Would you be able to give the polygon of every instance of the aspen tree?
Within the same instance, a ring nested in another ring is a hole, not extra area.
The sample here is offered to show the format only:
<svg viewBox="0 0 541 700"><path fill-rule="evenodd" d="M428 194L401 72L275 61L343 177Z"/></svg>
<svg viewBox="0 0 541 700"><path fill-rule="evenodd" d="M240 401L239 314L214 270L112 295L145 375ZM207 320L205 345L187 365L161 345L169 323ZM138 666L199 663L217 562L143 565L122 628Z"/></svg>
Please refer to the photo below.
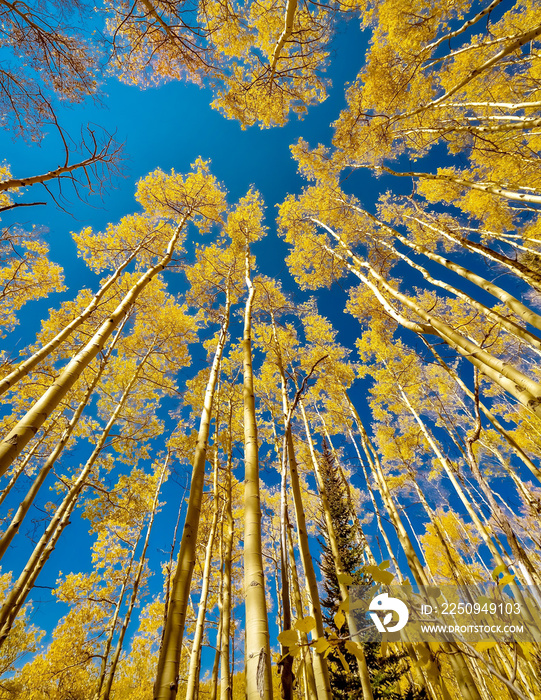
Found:
<svg viewBox="0 0 541 700"><path fill-rule="evenodd" d="M475 391L476 395L475 410L475 424L473 430L465 439L465 455L466 461L481 490L485 497L495 523L503 532L516 562L527 578L528 585L537 585L541 583L537 570L527 552L518 540L516 530L507 515L496 501L493 492L480 468L477 455L474 451L474 445L480 438L482 427L479 405L479 378L476 373L475 380Z"/></svg>
<svg viewBox="0 0 541 700"><path fill-rule="evenodd" d="M0 493L0 506L8 496L15 485L19 477L24 473L39 449L46 440L50 432L56 423L53 423L44 430L40 439L34 442L31 448L21 455L19 459L19 464L15 463L14 467L11 472L11 477L7 485Z"/></svg>
<svg viewBox="0 0 541 700"><path fill-rule="evenodd" d="M16 384L21 378L25 376L41 362L46 357L51 353L87 319L91 316L98 306L99 302L119 278L122 272L136 256L139 251L136 249L115 271L105 282L94 296L88 305L82 310L80 314L61 330L54 337L38 350L25 360L0 381L0 395ZM140 247L144 246L142 241ZM47 282L51 283L50 278Z"/></svg>
<svg viewBox="0 0 541 700"><path fill-rule="evenodd" d="M5 603L0 614L4 637L9 631L10 625L66 526L82 491L87 485L92 472L103 458L102 453L114 425L121 420L128 422L129 427L116 438L116 449L125 452L132 462L145 456L144 441L155 436L160 426L153 417L156 399L162 395L167 387L164 355L173 347L176 354L176 363L181 366L189 359L186 348L187 342L193 339L193 321L161 295L156 294L160 301L165 302L162 318L158 312L154 316L154 327L150 331L135 324L133 358L123 357L120 363L116 360L117 372L100 388L105 394L101 401L106 405L98 407L109 417L90 456L78 475L69 479L65 485L67 493L51 519ZM30 506L29 499L35 495L32 488L23 504L26 508ZM138 442L137 458L133 453L132 442ZM8 531L9 536L13 536L14 531ZM38 487L41 481L39 477L36 483ZM135 386L138 392L132 392ZM121 363L122 371L118 370Z"/></svg>
<svg viewBox="0 0 541 700"><path fill-rule="evenodd" d="M297 568L291 530L292 526L287 515L287 548L289 563L291 574L291 580L295 613L297 620L304 619L304 612ZM317 700L317 690L311 653L308 644L308 637L306 632L300 630L299 634L301 645L302 663L304 682L306 700Z"/></svg>
<svg viewBox="0 0 541 700"><path fill-rule="evenodd" d="M262 222L263 212L258 193L251 191L242 202L246 208L245 212L239 207L233 223L240 251L244 248L245 280L248 293L244 312L243 347L243 374L245 475L244 518L244 586L246 622L245 641L246 693L247 700L272 700L273 695L269 636L261 543L261 515L259 479L259 452L253 383L252 354L252 309L256 290L252 280L250 244L260 239L264 233Z"/></svg>
<svg viewBox="0 0 541 700"><path fill-rule="evenodd" d="M58 579L53 593L57 599L70 607L68 614L59 622L48 645L19 675L24 695L34 700L46 694L69 696L85 693L90 698L99 676L98 664L93 660L107 655L107 641L117 630L110 625L122 605L123 596L134 577L129 575L134 565L137 546L143 534L146 518L159 473L148 475L136 468L128 474L120 476L113 490L96 492L96 497L86 502L84 514L92 523L91 531L98 536L92 547L93 571L70 573Z"/></svg>
<svg viewBox="0 0 541 700"><path fill-rule="evenodd" d="M370 483L367 467L362 457L351 429L352 428L348 428L348 434L354 446L365 480L375 514L378 530L381 534L385 544L388 556L394 567L399 584L403 584L405 580L395 555L394 549L391 544L388 536L383 526L380 510L375 497L374 492ZM419 666L416 652L412 644L405 638L404 644L413 668L413 674L419 687L424 688L432 697L436 696L430 683L425 678L422 671ZM369 559L369 563L375 566L376 562L370 549L368 547ZM365 453L368 458L368 453Z"/></svg>
<svg viewBox="0 0 541 700"><path fill-rule="evenodd" d="M65 291L63 271L61 267L49 259L49 246L39 238L37 229L29 232L18 229L13 231L5 230L0 235L0 253L2 264L0 268L0 296L2 303L0 314L1 337L5 337L18 324L17 313L24 305L34 300L48 297L52 291L60 292Z"/></svg>
<svg viewBox="0 0 541 700"><path fill-rule="evenodd" d="M521 447L517 443L512 436L502 425L490 410L483 402L479 401L479 408L487 418L498 434L502 436L514 452L535 476L541 481L541 473ZM475 395L460 378L458 374L444 362L439 354L431 344L424 342L438 362L449 374L455 380L458 385L470 399L475 400ZM536 502L532 500L532 495L524 490L524 486L518 488L531 506ZM509 467L508 471L514 480L516 476L514 470ZM517 485L523 483L515 481Z"/></svg>
<svg viewBox="0 0 541 700"><path fill-rule="evenodd" d="M223 549L223 570L220 651L220 700L231 700L232 688L230 657L231 607L231 589L232 585L231 578L234 526L232 510L232 430L233 408L232 397L228 401L227 448L227 456L225 468L225 491L224 495L225 501L225 527Z"/></svg>
<svg viewBox="0 0 541 700"><path fill-rule="evenodd" d="M289 405L285 382L285 377L275 319L275 313L271 306L269 310L271 319L272 335L278 368L280 373L282 392L282 407L284 418L284 433L281 452L277 446L277 453L280 457L281 471L280 506L280 545L282 580L281 579L284 612L283 619L283 629L288 630L291 626L291 610L289 592L289 566L292 552L288 554L288 529L287 482L288 438L291 434L291 422L293 414L302 394L305 390L308 381L318 365L324 358L320 358L312 367L306 376L297 392L291 405ZM282 698L290 697L292 689L291 671L293 659L287 645L282 645ZM305 680L308 694L317 693L312 665L307 666L306 655L304 661ZM271 303L268 284L265 289L269 304L276 305L277 301L281 296L279 290L274 290L274 298ZM301 640L306 637L306 633L301 633ZM296 607L300 603L300 590ZM292 563L294 567L294 554ZM304 654L309 654L307 649Z"/></svg>
<svg viewBox="0 0 541 700"><path fill-rule="evenodd" d="M312 218L313 223L319 225L337 241L338 249L334 249L325 243L325 238L312 237L311 244L322 248L326 255L339 262L343 269L351 271L372 292L387 314L403 326L420 334L432 334L437 336L461 355L465 357L488 377L516 398L536 415L541 414L537 401L541 394L539 383L529 378L522 372L505 361L496 357L471 340L435 314L425 310L424 306L417 300L398 291L395 285L376 270L371 263L358 257L336 231L318 220ZM321 277L317 278L309 271L314 268L311 260L299 246L290 257L294 273L303 286L319 285L326 283ZM306 233L306 223L287 223L285 218L291 216L290 211L292 204L290 199L283 207L281 227L286 228L290 225L287 235L294 244L298 238L293 237L293 231L301 226ZM417 316L420 321L412 321L394 308L380 289L384 290L393 300Z"/></svg>
<svg viewBox="0 0 541 700"><path fill-rule="evenodd" d="M114 634L115 634L122 604L124 603L124 597L128 587L128 583L134 562L136 550L139 543L141 533L139 532L131 551L131 555L128 562L127 567L117 601L115 605L102 656L102 661L99 674L97 689L94 695L94 699L99 699L105 678Z"/></svg>
<svg viewBox="0 0 541 700"><path fill-rule="evenodd" d="M492 293L505 303L516 313L518 312L524 321L537 327L541 327L541 319L538 315L508 293L463 267L427 250L426 246L416 244L369 213L354 207L358 211L365 215L367 219L372 221L379 225L384 232L389 234L416 252L424 255L429 259L439 263L443 266L456 272L471 282ZM374 240L383 245L393 252L397 257L405 261L413 268L418 270L428 282L450 292L500 325L515 336L539 351L541 342L539 338L513 321L507 318L497 311L489 308L472 297L451 285L434 277L423 267L407 256L397 250L394 246L378 237Z"/></svg>
<svg viewBox="0 0 541 700"><path fill-rule="evenodd" d="M18 508L10 523L2 535L0 542L0 559L2 558L14 537L17 533L24 518L29 510L45 480L68 442L79 419L100 381L109 359L122 332L124 324L122 324L115 335L106 352L93 379L76 409L56 446L46 460Z"/></svg>
<svg viewBox="0 0 541 700"><path fill-rule="evenodd" d="M170 262L177 246L182 239L186 222L191 218L203 228L208 228L211 217L218 218L223 208L223 195L216 187L214 179L209 175L207 167L201 160L195 164L194 171L184 179L176 174L168 178L160 170L139 183L138 199L143 205L152 202L158 215L173 216L180 209L180 223L176 224L171 235L162 244L166 244L165 255L158 249L158 261L146 270L133 285L114 311L89 341L68 364L50 387L3 441L0 446L0 473L4 473L45 420L79 378L83 370L98 353L132 307L143 290ZM203 183L208 186L200 194Z"/></svg>
<svg viewBox="0 0 541 700"><path fill-rule="evenodd" d="M387 534L383 526L380 511L372 487L371 487L367 468L359 450L351 429L348 429L349 436L354 446L365 480L376 519L378 529L382 536L390 559L393 564L399 582L402 583L404 579L399 567L394 551ZM370 551L370 564L377 564L371 552Z"/></svg>
<svg viewBox="0 0 541 700"><path fill-rule="evenodd" d="M211 682L211 700L216 700L218 691L218 682L220 659L220 648L217 643L212 670L210 684ZM217 640L220 640L222 635L222 619L220 614L218 622L217 636Z"/></svg>
<svg viewBox="0 0 541 700"><path fill-rule="evenodd" d="M534 72L533 57L520 51L522 44L538 37L541 30L532 5L517 3L490 25L490 31L466 38L465 29L456 33L446 31L454 20L455 8L441 6L436 13L421 12L419 22L412 24L410 10L405 4L380 3L363 17L363 25L373 27L373 38L366 65L348 92L348 109L343 111L337 124L334 140L337 152L332 156L338 161L380 167L384 161L405 152L414 159L425 155L437 141L445 141L451 154L468 148L468 164L455 177L480 189L480 201L468 195L462 198L465 209L478 211L484 197L507 190L528 196L539 187L539 177L528 147L536 138L526 130L530 118L517 119L503 106L508 103L527 104ZM445 38L460 37L463 42L459 49L434 59L433 53ZM463 26L469 28L479 23L486 9L469 17ZM444 186L441 193L445 200Z"/></svg>
<svg viewBox="0 0 541 700"><path fill-rule="evenodd" d="M350 411L360 432L364 451L372 469L388 513L408 562L409 567L418 585L429 586L429 581L417 554L404 527L395 503L386 481L377 452L373 448L359 416L347 394L346 395ZM461 654L456 654L456 649L446 643L442 643L442 649L449 654L449 660L456 678L465 697L482 700L465 660ZM439 677L439 671L432 670L434 661L429 659L429 669L434 677ZM448 692L444 679L440 676L439 680L444 696Z"/></svg>
<svg viewBox="0 0 541 700"><path fill-rule="evenodd" d="M399 390L403 400L419 425L425 438L433 450L438 460L443 467L447 475L481 537L494 559L498 567L500 567L505 574L510 575L508 566L502 556L501 547L496 547L490 533L487 528L482 522L472 506L470 499L468 499L451 468L447 459L441 452L437 444L424 423L412 405L400 384L398 384ZM510 580L509 586L516 600L519 601L524 608L524 613L525 621L532 631L535 630L535 623L531 617L521 592L514 581Z"/></svg>
<svg viewBox="0 0 541 700"><path fill-rule="evenodd" d="M15 695L20 689L19 682L12 677L8 678L15 672L21 661L27 654L37 652L40 640L45 634L34 625L30 623L29 616L32 611L31 605L27 605L22 609L18 619L15 623L11 634L2 647L0 654L0 672L4 677L2 682L3 692ZM10 586L11 580L11 574L6 572L0 575L0 590L4 596Z"/></svg>
<svg viewBox="0 0 541 700"><path fill-rule="evenodd" d="M390 375L390 380L398 390L399 399L407 408L420 428L423 435L430 446L461 499L472 520L495 559L498 565L504 565L500 554L505 552L500 545L501 553L495 549L494 543L490 541L490 537L494 538L495 534L492 529L483 525L477 516L471 501L464 492L447 458L443 456L440 447L412 403L418 391L410 386L409 397L398 373L405 374L404 365L409 361L405 359L402 363L392 365L390 359L383 359L383 363ZM493 514L495 519L506 535L506 539L515 557L529 573L529 578L536 576L535 571L522 547L518 542L512 527L508 519L496 502L479 468L472 449L472 444L477 441L481 430L480 416L478 405L478 384L475 398L476 408L475 426L473 430L473 437L467 436L464 441L465 445L464 449L456 442L459 448L487 499L487 504ZM416 364L414 360L409 362L408 371L410 378ZM394 392L392 389L385 399L387 403Z"/></svg>
<svg viewBox="0 0 541 700"><path fill-rule="evenodd" d="M233 3L226 6L219 2L191 3L194 20L188 23L185 19L186 8L180 9L171 2L159 3L143 0L141 13L125 3L113 3L108 0L105 5L109 15L107 25L113 41L113 67L121 80L141 85L158 84L164 80L189 78L199 83L204 80L213 87L215 98L211 105L227 117L238 120L243 128L255 124L265 127L285 125L291 112L304 114L311 105L324 101L329 81L324 75L329 56L328 47L335 23L341 15L349 12L350 8L338 3L315 7L302 1L284 0L278 3Z"/></svg>
<svg viewBox="0 0 541 700"><path fill-rule="evenodd" d="M280 463L280 545L281 596L283 609L282 630L290 629L292 625L290 590L290 571L289 558L287 550L288 509L287 496L287 439L284 434L282 453ZM293 688L293 658L289 653L289 647L282 645L282 657L280 665L281 687L281 696L283 700L291 700ZM286 430L290 427L286 424Z"/></svg>

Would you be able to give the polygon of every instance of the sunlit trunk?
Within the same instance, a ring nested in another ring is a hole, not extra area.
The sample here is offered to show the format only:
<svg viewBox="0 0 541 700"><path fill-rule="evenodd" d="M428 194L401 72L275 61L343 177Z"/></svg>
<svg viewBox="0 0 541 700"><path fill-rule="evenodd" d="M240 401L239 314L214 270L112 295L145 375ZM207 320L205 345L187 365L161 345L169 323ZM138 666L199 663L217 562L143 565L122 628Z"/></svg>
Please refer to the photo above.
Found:
<svg viewBox="0 0 541 700"><path fill-rule="evenodd" d="M261 535L261 512L259 482L259 455L253 383L251 326L252 318L252 308L255 292L251 277L249 249L247 245L245 254L246 266L246 283L248 290L248 296L245 308L243 340L242 344L243 352L244 386L243 390L244 404L245 493L244 503L244 586L246 623L245 638L246 700L272 700L273 695L271 669L270 645L265 590Z"/></svg>
<svg viewBox="0 0 541 700"><path fill-rule="evenodd" d="M216 444L214 457L213 500L213 515L208 538L202 577L202 587L198 607L198 612L191 652L185 700L195 700L198 693L200 660L205 620L207 608L207 601L210 583L212 557L219 516L218 481L218 457Z"/></svg>

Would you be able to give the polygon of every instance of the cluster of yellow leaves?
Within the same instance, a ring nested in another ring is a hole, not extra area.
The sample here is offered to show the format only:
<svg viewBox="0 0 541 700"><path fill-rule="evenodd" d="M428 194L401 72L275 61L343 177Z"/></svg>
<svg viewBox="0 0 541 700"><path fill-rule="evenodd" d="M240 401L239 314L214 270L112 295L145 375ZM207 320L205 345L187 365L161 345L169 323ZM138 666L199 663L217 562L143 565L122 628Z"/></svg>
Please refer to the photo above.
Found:
<svg viewBox="0 0 541 700"><path fill-rule="evenodd" d="M49 249L46 243L39 240L33 232L29 234L22 231L16 231L14 235L6 231L0 240L0 254L4 263L0 268L0 297L2 301L2 306L0 314L0 325L5 334L17 324L16 312L30 301L46 297L53 292L60 292L66 289L63 283L63 270L59 265L50 261L48 257Z"/></svg>

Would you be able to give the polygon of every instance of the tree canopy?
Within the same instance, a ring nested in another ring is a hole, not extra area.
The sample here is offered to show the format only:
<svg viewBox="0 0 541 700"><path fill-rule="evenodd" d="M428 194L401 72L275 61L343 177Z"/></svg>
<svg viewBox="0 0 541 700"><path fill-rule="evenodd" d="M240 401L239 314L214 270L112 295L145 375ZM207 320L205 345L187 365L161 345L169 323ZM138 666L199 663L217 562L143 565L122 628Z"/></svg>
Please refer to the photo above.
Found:
<svg viewBox="0 0 541 700"><path fill-rule="evenodd" d="M405 3L400 0L242 2L153 0L84 2L0 0L0 104L9 158L0 165L1 356L0 531L0 700L64 700L235 700L320 700L541 698L539 675L541 632L541 379L540 56L541 24L534 0ZM396 584L410 592L424 587L434 606L449 585L462 606L482 583L488 600L520 609L523 633L414 640L411 628L368 642L358 609ZM274 150L290 157L298 174L276 165ZM140 137L120 143L130 128Z"/></svg>

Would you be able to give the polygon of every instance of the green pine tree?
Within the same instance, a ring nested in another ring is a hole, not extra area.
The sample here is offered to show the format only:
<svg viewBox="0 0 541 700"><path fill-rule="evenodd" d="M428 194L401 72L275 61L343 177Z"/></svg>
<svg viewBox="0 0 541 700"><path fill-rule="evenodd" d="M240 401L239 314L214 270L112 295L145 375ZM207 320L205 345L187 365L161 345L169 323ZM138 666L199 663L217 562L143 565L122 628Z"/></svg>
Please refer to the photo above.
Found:
<svg viewBox="0 0 541 700"><path fill-rule="evenodd" d="M343 568L353 579L353 585L368 585L372 581L362 570L363 559L358 530L358 519L349 506L344 481L325 440L322 446L321 471ZM408 664L405 656L395 653L388 653L385 657L381 657L379 644L371 643L364 645L375 700L423 700L426 696L424 691L420 692L402 679L408 671ZM339 631L334 622L334 617L340 602L340 590L324 517L320 516L318 523L320 538L318 538L322 551L321 560L321 569L325 594L321 601L324 612L323 616L329 630L346 639L349 633L346 622ZM330 653L328 657L331 687L335 700L362 700L363 696L360 679L357 673L355 659L342 644L339 648L345 658L350 670L346 671L337 654Z"/></svg>

